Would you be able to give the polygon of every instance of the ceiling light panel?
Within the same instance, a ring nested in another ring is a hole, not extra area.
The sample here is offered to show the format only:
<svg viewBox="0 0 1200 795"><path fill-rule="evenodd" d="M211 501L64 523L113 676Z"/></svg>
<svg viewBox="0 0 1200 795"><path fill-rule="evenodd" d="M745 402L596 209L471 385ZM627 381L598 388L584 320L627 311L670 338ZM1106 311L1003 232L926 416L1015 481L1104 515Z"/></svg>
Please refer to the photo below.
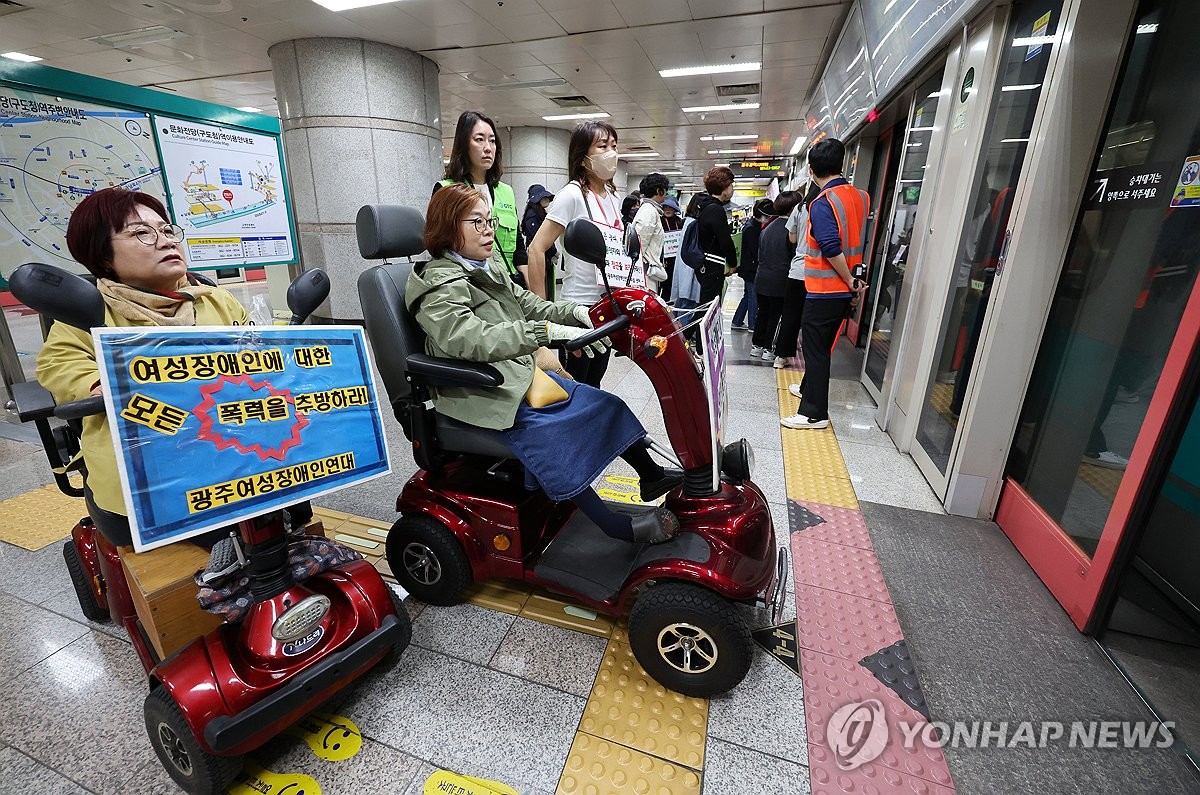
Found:
<svg viewBox="0 0 1200 795"><path fill-rule="evenodd" d="M759 103L740 103L736 104L718 105L705 106L685 107L681 110L686 113L699 112L710 112L740 110L754 110L760 107Z"/></svg>
<svg viewBox="0 0 1200 795"><path fill-rule="evenodd" d="M660 70L659 75L664 78L730 73L752 71L757 71L761 69L761 62L749 62L747 63L737 63L688 67Z"/></svg>

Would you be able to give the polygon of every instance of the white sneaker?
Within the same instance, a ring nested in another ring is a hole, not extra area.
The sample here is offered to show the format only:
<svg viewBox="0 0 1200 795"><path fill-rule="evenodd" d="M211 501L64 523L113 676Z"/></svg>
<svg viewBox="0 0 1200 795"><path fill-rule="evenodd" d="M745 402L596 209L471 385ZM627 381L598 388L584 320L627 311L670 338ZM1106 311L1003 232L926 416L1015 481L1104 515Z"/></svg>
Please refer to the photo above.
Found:
<svg viewBox="0 0 1200 795"><path fill-rule="evenodd" d="M802 397L801 385L793 383L789 387L789 391L792 395L798 399Z"/></svg>
<svg viewBox="0 0 1200 795"><path fill-rule="evenodd" d="M829 419L813 420L804 415L797 413L797 414L781 419L781 425L788 428L795 429L823 429L829 427Z"/></svg>
<svg viewBox="0 0 1200 795"><path fill-rule="evenodd" d="M752 345L750 352L750 358L760 358L765 350L761 347Z"/></svg>
<svg viewBox="0 0 1200 795"><path fill-rule="evenodd" d="M773 363L773 367L776 369L782 369L786 367L788 361L785 357L775 356Z"/></svg>
<svg viewBox="0 0 1200 795"><path fill-rule="evenodd" d="M766 361L773 361L775 357L773 351L767 349L763 349L761 354L761 358Z"/></svg>
<svg viewBox="0 0 1200 795"><path fill-rule="evenodd" d="M1083 461L1092 465L1104 468L1111 469L1123 470L1127 468L1129 462L1127 458L1108 450L1095 454L1084 453Z"/></svg>

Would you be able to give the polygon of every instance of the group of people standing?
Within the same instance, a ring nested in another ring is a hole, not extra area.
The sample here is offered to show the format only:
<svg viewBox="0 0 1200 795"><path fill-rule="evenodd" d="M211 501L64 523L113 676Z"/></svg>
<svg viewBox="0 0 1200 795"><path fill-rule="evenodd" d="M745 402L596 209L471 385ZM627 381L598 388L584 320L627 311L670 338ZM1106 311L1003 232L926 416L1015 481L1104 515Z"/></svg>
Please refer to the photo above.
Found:
<svg viewBox="0 0 1200 795"><path fill-rule="evenodd" d="M746 293L733 318L733 329L753 332L750 357L772 361L776 368L786 367L802 348L806 370L804 384L792 386L792 394L803 399L796 414L781 421L787 428L827 428L829 362L839 326L866 288L851 272L862 261L864 228L870 198L841 177L846 148L835 138L819 142L808 152L810 179L806 193L786 190L774 200L759 200L743 232L740 264L725 210L734 192L734 173L726 166L713 167L704 177L705 192L693 195L683 219L665 176L655 173L642 178L638 194L620 201L613 179L618 166L617 130L605 121L588 121L575 128L568 146L568 181L555 195L539 184L530 187L523 217L518 221L514 190L502 180L501 146L494 123L484 114L469 110L460 116L444 177L433 190L455 183L478 189L495 226L491 257L498 269L542 299L562 299L587 307L602 297L595 267L557 250L556 244L570 222L583 217L623 235L638 234L648 288L670 301L685 326L723 293L726 278L736 272L745 280ZM587 356L561 354L559 371L582 383L598 387L608 367L610 351ZM698 241L709 262L699 270L685 264L681 257L664 256L665 235L698 223Z"/></svg>

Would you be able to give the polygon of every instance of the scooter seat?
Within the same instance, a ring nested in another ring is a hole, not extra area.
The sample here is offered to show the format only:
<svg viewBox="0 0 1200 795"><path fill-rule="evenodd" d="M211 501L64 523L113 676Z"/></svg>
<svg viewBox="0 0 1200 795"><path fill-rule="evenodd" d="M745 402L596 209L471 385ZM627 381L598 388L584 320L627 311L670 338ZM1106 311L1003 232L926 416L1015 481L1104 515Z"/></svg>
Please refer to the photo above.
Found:
<svg viewBox="0 0 1200 795"><path fill-rule="evenodd" d="M497 431L467 424L438 413L436 417L436 428L441 448L447 452L466 453L501 458L514 458L514 454L506 444L502 435Z"/></svg>

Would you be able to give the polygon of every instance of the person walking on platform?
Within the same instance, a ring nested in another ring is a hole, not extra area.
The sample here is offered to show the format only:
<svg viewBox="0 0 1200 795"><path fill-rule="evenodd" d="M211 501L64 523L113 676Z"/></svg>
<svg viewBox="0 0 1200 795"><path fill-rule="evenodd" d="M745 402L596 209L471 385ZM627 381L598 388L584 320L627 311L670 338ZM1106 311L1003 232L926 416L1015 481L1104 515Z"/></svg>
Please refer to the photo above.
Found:
<svg viewBox="0 0 1200 795"><path fill-rule="evenodd" d="M758 270L755 283L758 299L759 315L750 350L750 359L758 358L772 362L776 357L774 352L776 332L783 311L789 269L795 247L788 240L785 218L800 199L800 195L794 191L785 191L779 195L770 208L770 215L760 234L758 246Z"/></svg>
<svg viewBox="0 0 1200 795"><path fill-rule="evenodd" d="M808 207L819 191L815 183L810 182L803 200L796 205L786 223L789 241L795 248L789 271L781 318L776 340L774 367L780 369L791 365L796 357L806 296L804 272L805 247L799 244L808 224Z"/></svg>
<svg viewBox="0 0 1200 795"><path fill-rule="evenodd" d="M611 238L622 239L625 227L621 220L621 203L612 180L616 172L618 159L616 130L605 121L588 121L576 126L568 145L568 172L571 181L557 192L544 221L529 246L527 278L530 290L543 299L553 295L553 273L546 269L546 252L562 236L570 221L587 217ZM560 297L589 307L599 301L602 291L596 266L574 257L564 250L565 274ZM611 351L591 357L569 354L562 350L563 365L571 376L582 383L598 387L609 363Z"/></svg>
<svg viewBox="0 0 1200 795"><path fill-rule="evenodd" d="M734 176L732 170L725 166L718 166L709 170L704 178L705 194L701 194L696 203L699 244L705 253L724 260L724 265L710 265L697 275L700 283L699 305L703 306L719 297L722 293L727 275L735 271L737 266L737 255L724 205L732 199Z"/></svg>
<svg viewBox="0 0 1200 795"><path fill-rule="evenodd" d="M495 237L492 257L504 272L517 284L524 286L527 255L525 243L520 232L513 188L500 180L503 173L501 144L497 136L495 124L488 116L476 111L465 111L458 117L451 153L444 172L444 178L434 185L433 192L451 184L462 184L480 190L495 225Z"/></svg>
<svg viewBox="0 0 1200 795"><path fill-rule="evenodd" d="M744 291L743 296L736 309L732 320L731 329L738 331L754 331L758 313L758 303L754 284L757 272L759 235L766 217L770 214L774 202L764 198L755 203L750 217L742 228L742 242L738 276L744 281Z"/></svg>
<svg viewBox="0 0 1200 795"><path fill-rule="evenodd" d="M637 233L641 248L641 256L647 282L647 289L659 295L662 284L667 281L667 274L662 261L663 248L662 203L667 198L668 178L658 173L651 173L640 181L639 190L643 199L632 221L632 229Z"/></svg>
<svg viewBox="0 0 1200 795"><path fill-rule="evenodd" d="M805 239L805 285L807 293L802 323L802 349L806 367L804 379L799 389L801 400L797 413L781 420L783 426L796 429L821 429L829 426L828 401L831 356L839 328L848 311L862 297L866 284L852 275L852 269L862 263L865 243L865 230L870 202L869 194L853 187L841 174L845 156L845 145L838 139L828 138L813 145L808 154L809 171L820 192L811 204Z"/></svg>

